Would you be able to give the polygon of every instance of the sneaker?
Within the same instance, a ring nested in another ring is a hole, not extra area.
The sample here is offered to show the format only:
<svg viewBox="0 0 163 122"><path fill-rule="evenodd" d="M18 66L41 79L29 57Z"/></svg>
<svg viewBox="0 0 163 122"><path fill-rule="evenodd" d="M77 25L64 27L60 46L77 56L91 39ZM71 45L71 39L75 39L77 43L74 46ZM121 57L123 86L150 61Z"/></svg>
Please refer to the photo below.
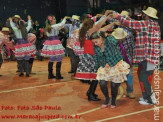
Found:
<svg viewBox="0 0 163 122"><path fill-rule="evenodd" d="M136 98L134 94L133 93L129 93L128 95L127 93L127 97L129 97L131 99L135 99Z"/></svg>
<svg viewBox="0 0 163 122"><path fill-rule="evenodd" d="M152 103L148 103L147 100L142 100L144 101L139 101L139 104L144 105L154 105Z"/></svg>
<svg viewBox="0 0 163 122"><path fill-rule="evenodd" d="M153 103L155 104L156 102L155 94L154 96L152 93L151 98ZM141 97L140 96L139 101L144 101L144 99L145 98Z"/></svg>
<svg viewBox="0 0 163 122"><path fill-rule="evenodd" d="M151 98L153 103L155 104L156 102L155 93L152 93Z"/></svg>

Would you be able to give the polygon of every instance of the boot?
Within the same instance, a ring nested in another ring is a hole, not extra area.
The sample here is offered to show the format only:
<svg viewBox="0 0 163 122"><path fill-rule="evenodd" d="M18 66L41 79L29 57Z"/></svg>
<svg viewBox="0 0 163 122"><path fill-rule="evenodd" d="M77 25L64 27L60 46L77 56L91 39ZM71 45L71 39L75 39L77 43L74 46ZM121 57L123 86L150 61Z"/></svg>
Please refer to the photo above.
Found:
<svg viewBox="0 0 163 122"><path fill-rule="evenodd" d="M88 91L90 91L88 95L88 100L91 101L100 101L100 99L96 97L95 96L95 92L98 82L97 80L93 80L91 84L90 83L90 87Z"/></svg>
<svg viewBox="0 0 163 122"><path fill-rule="evenodd" d="M30 58L29 61L29 74L31 74L32 70L32 69L34 58Z"/></svg>
<svg viewBox="0 0 163 122"><path fill-rule="evenodd" d="M86 94L88 96L90 93L90 89L89 89ZM94 93L93 94L94 97L98 97L98 95Z"/></svg>
<svg viewBox="0 0 163 122"><path fill-rule="evenodd" d="M20 69L18 64L19 64L17 59L17 71L15 72L20 72Z"/></svg>
<svg viewBox="0 0 163 122"><path fill-rule="evenodd" d="M56 67L56 79L63 79L63 78L60 73L61 67L61 62L57 62Z"/></svg>
<svg viewBox="0 0 163 122"><path fill-rule="evenodd" d="M26 77L29 77L29 60L25 60L25 67Z"/></svg>
<svg viewBox="0 0 163 122"><path fill-rule="evenodd" d="M57 77L53 75L53 62L49 62L48 65L48 71L49 75L48 73L48 79L52 79Z"/></svg>
<svg viewBox="0 0 163 122"><path fill-rule="evenodd" d="M23 66L23 60L17 60L18 65L20 73L19 75L20 77L24 76L24 75L23 71L24 73Z"/></svg>
<svg viewBox="0 0 163 122"><path fill-rule="evenodd" d="M32 70L34 58L30 58L29 63L29 74L31 74L35 75L37 73L33 73Z"/></svg>
<svg viewBox="0 0 163 122"><path fill-rule="evenodd" d="M20 72L19 67L17 64L17 71L15 72ZM18 61L17 60L17 62L18 62Z"/></svg>

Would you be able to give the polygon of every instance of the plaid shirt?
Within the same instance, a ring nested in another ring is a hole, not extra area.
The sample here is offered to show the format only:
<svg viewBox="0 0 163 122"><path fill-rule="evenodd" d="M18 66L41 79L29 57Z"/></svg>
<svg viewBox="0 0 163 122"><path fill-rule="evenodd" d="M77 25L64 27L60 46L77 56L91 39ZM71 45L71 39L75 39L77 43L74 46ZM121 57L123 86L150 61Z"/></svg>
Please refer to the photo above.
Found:
<svg viewBox="0 0 163 122"><path fill-rule="evenodd" d="M128 26L128 27L136 30L137 34L136 38L135 53L133 61L133 63L138 63L143 61L146 60L151 63L155 63L157 61L158 53L157 55L158 50L156 51L156 47L158 49L159 47L160 38L161 32L160 33L160 28L159 23L153 20L142 20L140 21L134 20L130 18L129 17L125 18L119 14L117 17L117 18L123 25ZM160 48L159 51L160 53Z"/></svg>
<svg viewBox="0 0 163 122"><path fill-rule="evenodd" d="M111 35L109 36L105 39L104 52L102 52L101 48L97 46L94 46L95 55L94 56L95 64L97 70L100 66L105 67L106 63L107 63L112 67L116 65L119 61L123 59L123 56L122 56L117 48L118 41L112 36Z"/></svg>
<svg viewBox="0 0 163 122"><path fill-rule="evenodd" d="M128 58L131 64L132 64L133 56L134 56L135 44L135 39L132 31L130 31L132 30L126 27L122 27L125 32L127 32L128 35L127 36L123 41L122 43L124 47ZM121 50L119 45L117 45L117 47L120 51Z"/></svg>

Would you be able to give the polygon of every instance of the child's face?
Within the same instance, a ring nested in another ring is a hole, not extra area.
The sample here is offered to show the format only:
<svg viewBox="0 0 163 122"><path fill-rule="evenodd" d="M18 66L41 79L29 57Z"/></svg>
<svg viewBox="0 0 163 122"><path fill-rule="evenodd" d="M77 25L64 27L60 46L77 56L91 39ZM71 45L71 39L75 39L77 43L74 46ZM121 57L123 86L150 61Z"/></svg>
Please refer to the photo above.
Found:
<svg viewBox="0 0 163 122"><path fill-rule="evenodd" d="M92 39L92 41L94 44L95 45L100 47L103 43L103 41L104 41L102 37L100 35L100 38L94 39Z"/></svg>
<svg viewBox="0 0 163 122"><path fill-rule="evenodd" d="M15 23L18 23L19 19L20 18L15 17L14 20Z"/></svg>

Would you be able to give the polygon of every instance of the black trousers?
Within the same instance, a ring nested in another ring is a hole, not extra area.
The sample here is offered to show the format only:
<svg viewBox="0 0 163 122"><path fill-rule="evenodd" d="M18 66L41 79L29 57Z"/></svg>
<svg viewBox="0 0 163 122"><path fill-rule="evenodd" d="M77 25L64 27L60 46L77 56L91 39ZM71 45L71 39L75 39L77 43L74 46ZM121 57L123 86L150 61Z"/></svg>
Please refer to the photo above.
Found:
<svg viewBox="0 0 163 122"><path fill-rule="evenodd" d="M67 52L70 57L71 63L71 71L76 72L79 61L79 56L76 56L73 50L74 49L68 48L67 47Z"/></svg>

